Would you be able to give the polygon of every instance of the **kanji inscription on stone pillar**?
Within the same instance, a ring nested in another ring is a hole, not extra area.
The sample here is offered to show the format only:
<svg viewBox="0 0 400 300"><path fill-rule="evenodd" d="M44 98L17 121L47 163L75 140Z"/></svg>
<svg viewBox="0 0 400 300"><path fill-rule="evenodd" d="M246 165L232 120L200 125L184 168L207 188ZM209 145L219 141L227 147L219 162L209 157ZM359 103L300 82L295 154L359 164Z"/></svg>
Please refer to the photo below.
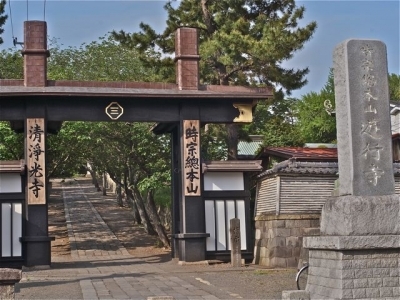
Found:
<svg viewBox="0 0 400 300"><path fill-rule="evenodd" d="M392 159L392 149L389 108L388 79L386 48L385 44L377 40L358 40L353 39L345 41L336 47L334 54L335 93L336 107L339 171L339 195L369 196L388 195L394 194L394 181Z"/></svg>

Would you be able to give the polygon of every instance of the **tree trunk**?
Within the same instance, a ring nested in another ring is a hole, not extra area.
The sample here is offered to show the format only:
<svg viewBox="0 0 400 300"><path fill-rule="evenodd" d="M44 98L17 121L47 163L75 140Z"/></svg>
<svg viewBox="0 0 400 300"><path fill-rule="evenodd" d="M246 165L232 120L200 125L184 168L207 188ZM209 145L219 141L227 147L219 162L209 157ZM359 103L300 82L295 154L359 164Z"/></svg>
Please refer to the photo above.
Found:
<svg viewBox="0 0 400 300"><path fill-rule="evenodd" d="M116 196L117 204L121 207L123 207L122 192L122 187L120 183L115 183L117 184L116 189Z"/></svg>
<svg viewBox="0 0 400 300"><path fill-rule="evenodd" d="M239 129L237 124L233 123L231 124L226 124L227 136L228 157L228 160L237 160L238 156L238 149L237 151L238 141L239 137L238 136Z"/></svg>
<svg viewBox="0 0 400 300"><path fill-rule="evenodd" d="M103 192L103 196L106 196L107 194L107 181L106 174L104 171L103 174L102 178L103 184L102 183L103 187L102 192Z"/></svg>
<svg viewBox="0 0 400 300"><path fill-rule="evenodd" d="M120 207L123 207L123 202L122 189L122 185L121 176L117 177L116 175L111 172L110 173L107 169L107 172L110 178L116 186L115 190L117 203Z"/></svg>
<svg viewBox="0 0 400 300"><path fill-rule="evenodd" d="M157 208L157 212L160 218L161 222L161 223L167 232L171 230L172 222L172 214L171 209L170 207L166 207L158 206Z"/></svg>
<svg viewBox="0 0 400 300"><path fill-rule="evenodd" d="M170 242L165 230L165 229L162 224L159 216L157 211L157 207L156 207L152 191L148 191L147 196L147 203L148 213L152 222L153 225L161 241L166 248L170 248Z"/></svg>
<svg viewBox="0 0 400 300"><path fill-rule="evenodd" d="M134 224L142 224L141 218L136 204L135 201L131 195L130 197L128 192L125 192L126 197L126 201L128 205L129 208L131 208L131 213L133 217Z"/></svg>
<svg viewBox="0 0 400 300"><path fill-rule="evenodd" d="M143 227L144 227L146 233L150 235L155 235L157 234L154 229L147 214L143 200L140 194L129 188L127 190L127 196L133 198L139 212Z"/></svg>
<svg viewBox="0 0 400 300"><path fill-rule="evenodd" d="M127 173L126 171L124 175L123 179L124 178L123 182L126 201L128 205L131 209L132 214L134 221L135 224L142 224L142 221L136 204L135 201L131 195L130 197L131 193L127 190L129 190L128 186L127 177Z"/></svg>
<svg viewBox="0 0 400 300"><path fill-rule="evenodd" d="M86 169L90 172L92 178L92 182L94 185L97 191L101 191L101 189L98 182L96 175L96 171L92 168L90 168Z"/></svg>

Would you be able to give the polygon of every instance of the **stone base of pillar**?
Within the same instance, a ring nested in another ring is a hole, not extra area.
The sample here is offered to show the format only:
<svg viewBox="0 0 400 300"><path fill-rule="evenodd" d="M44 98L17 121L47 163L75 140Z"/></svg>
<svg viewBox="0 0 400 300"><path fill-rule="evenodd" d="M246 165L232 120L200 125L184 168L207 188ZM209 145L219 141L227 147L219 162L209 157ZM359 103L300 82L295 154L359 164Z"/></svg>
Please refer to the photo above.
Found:
<svg viewBox="0 0 400 300"><path fill-rule="evenodd" d="M400 200L398 195L388 195L384 196L344 196L328 198L322 210L321 219L321 237L307 237L303 239L303 247L309 249L309 259L308 278L306 290L309 294L309 299L400 299L400 235L399 218ZM295 297L296 293L287 290L286 297Z"/></svg>
<svg viewBox="0 0 400 300"><path fill-rule="evenodd" d="M17 269L3 268L4 269L0 269L0 299L14 299L15 297L14 288L16 283L17 283L21 280L22 276L22 274L21 270Z"/></svg>
<svg viewBox="0 0 400 300"><path fill-rule="evenodd" d="M179 261L190 262L202 261L206 259L206 238L211 235L207 233L186 233L184 234L177 234L173 237L178 240L179 252Z"/></svg>
<svg viewBox="0 0 400 300"><path fill-rule="evenodd" d="M400 235L400 224L399 220L400 204L400 198L398 194L393 195L373 196L351 196L351 195L335 197L329 197L322 208L320 228L321 236L345 236Z"/></svg>
<svg viewBox="0 0 400 300"><path fill-rule="evenodd" d="M26 267L39 266L51 266L51 241L54 241L56 239L54 237L44 236L37 236L35 237L22 237L20 241L24 244L25 256L25 260L24 264Z"/></svg>
<svg viewBox="0 0 400 300"><path fill-rule="evenodd" d="M305 238L304 243L304 247L309 248L309 265L308 280L306 290L310 295L310 299L400 299L400 270L399 266L400 258L400 236L396 235L383 235L381 236L333 236L313 237Z"/></svg>

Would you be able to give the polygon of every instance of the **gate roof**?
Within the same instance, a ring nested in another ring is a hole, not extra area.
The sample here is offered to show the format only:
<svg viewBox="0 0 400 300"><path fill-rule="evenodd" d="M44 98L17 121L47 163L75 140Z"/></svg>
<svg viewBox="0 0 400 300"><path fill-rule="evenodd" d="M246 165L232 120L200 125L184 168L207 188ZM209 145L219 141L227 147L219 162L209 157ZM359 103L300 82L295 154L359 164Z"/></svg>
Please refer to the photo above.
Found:
<svg viewBox="0 0 400 300"><path fill-rule="evenodd" d="M271 98L273 93L271 88L253 88L238 86L204 85L200 86L198 90L179 90L178 85L169 83L133 82L109 82L87 81L66 81L62 80L56 81L48 80L48 86L42 87L24 87L24 80L18 80L2 79L0 82L0 103L3 97L8 96L28 96L32 95L51 96L80 96L115 97L165 98L220 98L251 99L258 100Z"/></svg>

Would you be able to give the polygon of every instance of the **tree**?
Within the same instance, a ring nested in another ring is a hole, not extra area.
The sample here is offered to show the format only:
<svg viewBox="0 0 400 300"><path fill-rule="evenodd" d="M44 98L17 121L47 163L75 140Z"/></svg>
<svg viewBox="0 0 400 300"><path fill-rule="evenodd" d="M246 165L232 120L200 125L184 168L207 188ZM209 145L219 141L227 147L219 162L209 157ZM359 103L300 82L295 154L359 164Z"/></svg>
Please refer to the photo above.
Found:
<svg viewBox="0 0 400 300"><path fill-rule="evenodd" d="M8 17L5 14L6 0L0 0L0 46L3 42L3 40L1 36L2 35L4 31L3 26L5 23Z"/></svg>
<svg viewBox="0 0 400 300"><path fill-rule="evenodd" d="M328 113L324 104L326 100L329 100L334 111L335 105L334 76L331 68L327 82L320 92L311 92L302 96L297 105L297 113L299 130L303 140L306 142L336 143L336 118ZM400 76L395 74L389 74L389 92L390 100L400 101Z"/></svg>
<svg viewBox="0 0 400 300"><path fill-rule="evenodd" d="M101 123L79 122L64 122L58 134L48 136L47 143L47 176L65 176L73 174L89 161L98 172L108 172L116 183L124 187L125 193L130 197L132 208L140 211L140 221L148 233L156 232L165 246L169 246L168 237L157 213L158 190L170 188L170 164L169 141L168 136L156 136L149 131L150 124L140 123L125 123L115 122ZM50 48L51 55L48 64L48 79L127 81L155 81L159 80L153 69L143 65L135 49L128 49L119 47L117 42L108 35L89 44L85 44L78 48L61 49L56 40L51 41ZM19 159L23 157L23 134L15 135L7 122L0 122L0 159ZM0 52L0 61L4 62L0 67L0 74L7 78L22 78L23 59L19 52L10 50Z"/></svg>
<svg viewBox="0 0 400 300"><path fill-rule="evenodd" d="M125 123L115 122L107 123L65 122L58 135L51 140L49 149L51 162L50 167L56 167L70 170L88 161L95 170L91 171L107 172L115 183L124 189L135 216L137 211L140 216L138 220L149 234L156 232L165 246L169 247L168 237L157 213L157 190L170 185L170 157L167 137L153 135L149 130L149 124L141 123ZM56 40L51 43L48 77L52 79L124 81L155 81L159 80L154 69L146 67L138 57L136 49L121 48L111 36L106 36L97 41L74 48L61 49Z"/></svg>
<svg viewBox="0 0 400 300"><path fill-rule="evenodd" d="M143 225L147 233L152 233L154 229L165 246L169 248L169 242L168 237L158 215L156 205L155 192L159 189L170 185L170 161L169 142L164 136L156 136L149 131L151 124L141 123L124 123L120 122L104 123L90 124L90 131L85 133L90 139L91 146L88 151L85 150L88 160L92 163L97 166L99 170L107 172L115 183L121 185L132 204L138 211ZM106 143L107 147L103 147Z"/></svg>
<svg viewBox="0 0 400 300"><path fill-rule="evenodd" d="M335 107L334 78L332 69L331 68L327 82L320 92L311 92L303 95L297 105L298 124L301 135L305 142L326 143L331 143L336 141L336 119L334 115L330 115L326 110L324 104L326 100L329 100L333 108Z"/></svg>
<svg viewBox="0 0 400 300"><path fill-rule="evenodd" d="M400 101L400 75L398 75L393 73L389 75L389 90L390 100Z"/></svg>
<svg viewBox="0 0 400 300"><path fill-rule="evenodd" d="M164 6L168 13L167 25L163 33L158 34L147 24L141 23L140 27L142 31L130 34L123 31L111 33L115 38L128 48L137 49L140 53L155 52L159 49L164 54L170 54L174 52L174 34L177 28L183 26L196 27L200 29L200 47L201 65L200 74L202 83L207 84L232 85L249 85L268 86L284 90L288 93L303 86L307 82L305 76L308 72L308 68L298 70L282 68L282 62L291 58L295 52L303 47L304 43L311 38L316 28L316 23L312 22L303 27L298 27L298 21L303 18L305 10L304 6L296 7L295 0L233 0L183 0L176 9L170 1ZM235 123L227 125L228 158L236 160L239 131ZM159 63L166 67L173 67L170 57L162 58Z"/></svg>
<svg viewBox="0 0 400 300"><path fill-rule="evenodd" d="M85 122L64 122L59 132L55 135L48 135L46 156L47 162L47 176L50 178L71 176L75 174L85 166L87 161L87 153L90 149L90 143L91 139L88 135L92 124Z"/></svg>
<svg viewBox="0 0 400 300"><path fill-rule="evenodd" d="M5 50L0 50L0 79L23 79L24 74L23 65L23 57L20 51L15 49L11 49Z"/></svg>
<svg viewBox="0 0 400 300"><path fill-rule="evenodd" d="M51 55L48 62L48 75L49 79L58 80L85 80L108 81L161 81L155 74L154 68L144 66L142 62L138 57L138 52L134 49L122 48L109 34L99 38L99 41L94 41L88 44L82 44L79 48L73 47L62 49L56 39L52 39L50 45L50 51Z"/></svg>
<svg viewBox="0 0 400 300"><path fill-rule="evenodd" d="M19 160L24 158L24 135L20 133L13 132L11 128L9 123L4 121L0 121L0 160Z"/></svg>
<svg viewBox="0 0 400 300"><path fill-rule="evenodd" d="M249 133L257 135L263 135L263 145L267 147L270 146L300 146L304 144L297 122L297 112L296 107L298 100L294 98L289 98L271 103L259 103L254 114L253 122L246 126Z"/></svg>

